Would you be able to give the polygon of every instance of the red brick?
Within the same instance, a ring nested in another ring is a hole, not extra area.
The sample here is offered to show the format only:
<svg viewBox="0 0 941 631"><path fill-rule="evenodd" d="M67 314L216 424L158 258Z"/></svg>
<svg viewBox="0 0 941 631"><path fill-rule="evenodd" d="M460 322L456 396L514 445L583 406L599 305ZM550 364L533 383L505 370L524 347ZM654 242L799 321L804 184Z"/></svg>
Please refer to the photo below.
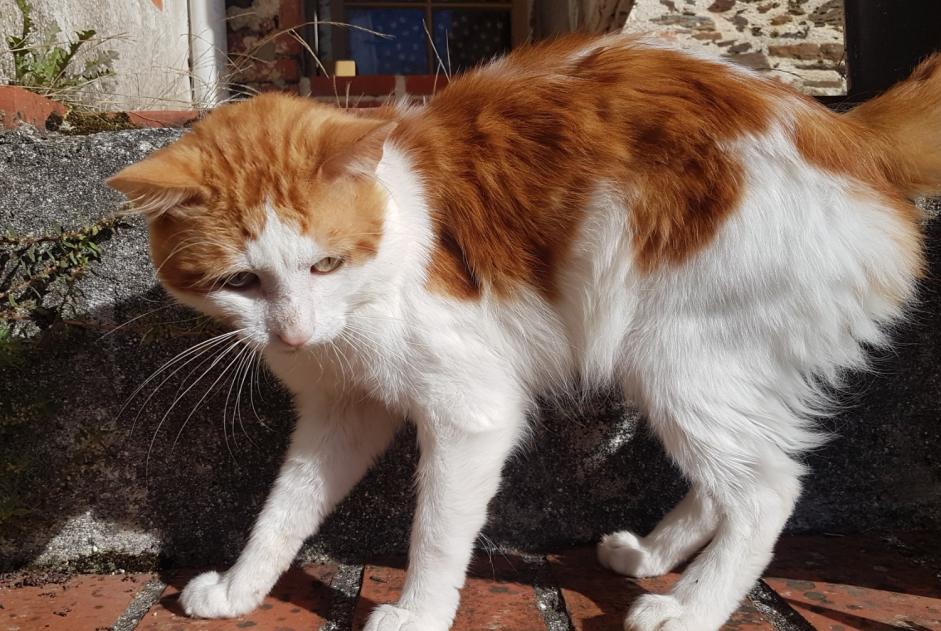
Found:
<svg viewBox="0 0 941 631"><path fill-rule="evenodd" d="M436 75L412 75L406 76L406 92L411 95L431 95L441 90L448 85L449 81L447 76L443 74Z"/></svg>
<svg viewBox="0 0 941 631"><path fill-rule="evenodd" d="M361 96L387 96L395 92L395 75L364 75L355 77L335 77L316 76L311 78L311 95L334 97L338 94L342 101L348 92L351 99Z"/></svg>
<svg viewBox="0 0 941 631"><path fill-rule="evenodd" d="M776 558L767 572L766 582L817 630L840 631L853 629L880 631L890 628L941 629L941 584L932 570L909 559L904 551L874 537L787 537L779 543Z"/></svg>
<svg viewBox="0 0 941 631"><path fill-rule="evenodd" d="M537 609L534 589L521 574L523 565L519 560L512 562L502 558L477 560L471 569L466 583L461 592L461 603L451 631L480 631L484 629L501 629L517 631L545 631L545 624ZM393 603L398 599L404 582L405 570L399 567L381 566L367 566L364 572L362 587L354 615L353 630L362 631L371 611L380 604Z"/></svg>
<svg viewBox="0 0 941 631"><path fill-rule="evenodd" d="M183 127L195 121L199 116L198 112L191 110L182 110L178 111L168 110L154 110L152 111L131 111L127 112L130 122L138 127Z"/></svg>
<svg viewBox="0 0 941 631"><path fill-rule="evenodd" d="M567 611L576 631L622 631L624 619L632 603L640 596L646 593L667 593L680 575L676 573L653 579L631 579L615 574L604 568L597 562L594 548L582 548L548 558L557 583L561 588ZM724 627L722 631L773 631L774 626L757 611L747 599Z"/></svg>
<svg viewBox="0 0 941 631"><path fill-rule="evenodd" d="M227 33L227 54L235 56L243 55L250 52L254 52L261 37L258 33L247 29L242 29L237 31L229 30Z"/></svg>
<svg viewBox="0 0 941 631"><path fill-rule="evenodd" d="M269 62L274 60L276 56L289 57L299 61L302 51L306 51L299 40L289 32L269 33L262 34L246 29L242 29L238 31L229 31L227 38L227 52L237 66L245 65L249 60ZM303 37L301 30L295 29L298 36Z"/></svg>
<svg viewBox="0 0 941 631"><path fill-rule="evenodd" d="M60 631L93 630L110 627L123 612L142 586L151 578L147 575L125 575L99 576L77 576L61 584L52 584L39 587L0 588L0 628L4 631Z"/></svg>
<svg viewBox="0 0 941 631"><path fill-rule="evenodd" d="M244 84L248 89L242 94L246 97L251 96L255 94L272 92L293 94L297 93L297 85L277 85L272 83L254 82L248 82Z"/></svg>
<svg viewBox="0 0 941 631"><path fill-rule="evenodd" d="M304 10L302 0L280 0L279 25L282 29L286 28L297 27L304 23Z"/></svg>
<svg viewBox="0 0 941 631"><path fill-rule="evenodd" d="M306 54L306 50L298 40L289 33L286 33L275 38L274 43L276 54L286 56L297 57L298 63L303 54ZM298 35L302 37L302 33L298 30Z"/></svg>
<svg viewBox="0 0 941 631"><path fill-rule="evenodd" d="M351 108L360 109L375 108L388 105L390 101L389 97L384 97L380 98L359 96L350 98L347 104L345 94L338 99L335 95L328 96L312 97L313 100L322 103L343 108Z"/></svg>
<svg viewBox="0 0 941 631"><path fill-rule="evenodd" d="M300 77L300 69L297 59L276 59L271 61L262 61L258 60L241 63L237 75L237 81L242 82L264 82L287 83L296 83Z"/></svg>
<svg viewBox="0 0 941 631"><path fill-rule="evenodd" d="M302 0L281 0L279 16L279 30L294 28L299 36L303 36L300 27L304 24L305 20L303 4ZM276 48L277 52L284 54L296 55L302 52L303 47L299 41L288 33L276 38Z"/></svg>
<svg viewBox="0 0 941 631"><path fill-rule="evenodd" d="M45 128L46 121L53 112L63 116L66 112L62 104L17 86L0 86L0 125L7 128L13 128L20 122L27 123L41 129Z"/></svg>
<svg viewBox="0 0 941 631"><path fill-rule="evenodd" d="M306 566L302 568L293 567L285 574L259 608L244 616L234 620L205 620L189 618L182 611L178 602L178 594L194 573L180 573L169 578L169 584L159 600L143 618L136 631L182 631L186 629L198 629L202 631L218 631L245 628L262 630L287 629L318 629L326 620L331 604L331 594L330 583L335 573L335 566Z"/></svg>
<svg viewBox="0 0 941 631"><path fill-rule="evenodd" d="M295 57L303 50L302 44L290 32L268 33L262 34L246 29L242 29L238 31L229 31L227 36L228 46L227 52L235 61L237 65L245 64L245 59L251 59L265 61L271 61L277 56ZM303 37L301 30L295 29L298 36Z"/></svg>

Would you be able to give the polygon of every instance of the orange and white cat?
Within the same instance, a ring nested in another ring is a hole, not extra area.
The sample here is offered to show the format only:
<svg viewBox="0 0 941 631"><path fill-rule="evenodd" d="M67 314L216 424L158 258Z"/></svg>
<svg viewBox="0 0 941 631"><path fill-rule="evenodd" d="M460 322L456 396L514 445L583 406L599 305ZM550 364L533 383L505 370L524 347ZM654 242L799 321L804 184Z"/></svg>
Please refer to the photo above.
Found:
<svg viewBox="0 0 941 631"><path fill-rule="evenodd" d="M642 408L653 431L691 484L687 497L646 537L625 531L606 536L598 546L601 564L629 576L659 576L696 555L670 594L641 596L626 615L627 630L709 631L720 628L760 575L800 494L801 454L822 442L812 423L843 370L865 366L865 347L887 343L884 332L912 298L923 265L919 210L908 198L941 189L941 56L923 62L909 81L841 116L773 81L721 61L692 56L646 40L619 36L574 37L526 48L458 78L428 105L352 112L285 95L266 95L217 109L182 139L108 180L148 217L158 277L175 298L231 326L245 344L262 349L269 367L293 393L299 418L286 460L244 551L231 570L197 576L182 593L183 608L194 617L235 617L257 606L309 536L381 454L406 418L416 426L421 455L408 573L400 601L374 610L366 631L446 631L454 618L472 549L507 459L527 436L527 414L539 393L589 384L618 386Z"/></svg>

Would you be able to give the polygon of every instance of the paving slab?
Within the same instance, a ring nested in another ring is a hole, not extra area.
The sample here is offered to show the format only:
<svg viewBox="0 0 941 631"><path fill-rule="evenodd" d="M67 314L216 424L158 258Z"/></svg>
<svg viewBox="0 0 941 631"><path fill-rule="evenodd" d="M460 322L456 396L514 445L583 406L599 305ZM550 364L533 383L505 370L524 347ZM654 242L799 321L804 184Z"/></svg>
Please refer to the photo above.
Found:
<svg viewBox="0 0 941 631"><path fill-rule="evenodd" d="M148 612L137 627L137 631L214 631L242 629L252 629L269 631L306 631L320 629L328 617L332 600L330 584L335 572L335 567L328 565L309 565L302 567L293 567L283 575L271 593L255 611L236 619L210 620L189 618L183 612L178 601L179 593L194 572L179 573L166 577L168 585L158 602Z"/></svg>
<svg viewBox="0 0 941 631"><path fill-rule="evenodd" d="M549 557L550 566L560 588L575 631L623 631L623 621L632 603L640 596L646 593L667 593L680 575L672 573L662 577L649 579L635 579L624 577L602 567L597 561L594 547L578 549ZM774 627L747 599L724 627L722 631L774 631Z"/></svg>
<svg viewBox="0 0 941 631"><path fill-rule="evenodd" d="M939 568L924 565L889 541L873 537L843 537L791 536L780 542L775 560L767 572L766 582L818 631L887 631L898 628L921 631L941 629L941 579L938 574Z"/></svg>
<svg viewBox="0 0 941 631"><path fill-rule="evenodd" d="M492 559L478 558L471 567L466 584L461 591L461 604L451 631L545 631L546 627L536 605L536 597L530 572L521 559L496 557ZM406 574L401 562L381 565L370 565L365 568L360 596L354 615L353 631L362 631L370 613L377 605L394 602L399 598Z"/></svg>
<svg viewBox="0 0 941 631"><path fill-rule="evenodd" d="M87 575L74 577L62 583L20 587L0 586L0 631L94 631L110 629L111 624L119 617L137 593L150 579L150 575L140 574L120 575Z"/></svg>

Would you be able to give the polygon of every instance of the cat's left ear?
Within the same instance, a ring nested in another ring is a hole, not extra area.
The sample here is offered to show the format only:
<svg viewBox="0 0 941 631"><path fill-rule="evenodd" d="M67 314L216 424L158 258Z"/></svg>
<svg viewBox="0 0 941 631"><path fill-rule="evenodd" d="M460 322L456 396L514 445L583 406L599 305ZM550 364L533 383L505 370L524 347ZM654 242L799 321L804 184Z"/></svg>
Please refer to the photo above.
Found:
<svg viewBox="0 0 941 631"><path fill-rule="evenodd" d="M204 192L200 182L200 162L196 150L178 143L155 152L144 159L125 168L105 181L107 185L124 194L132 204L129 213L144 215L150 219L154 219L166 213L173 213L181 209L203 201Z"/></svg>
<svg viewBox="0 0 941 631"><path fill-rule="evenodd" d="M326 157L319 167L319 173L330 179L345 175L374 175L382 157L384 144L397 126L397 121L385 121L366 120L342 124L333 135L331 146L327 151Z"/></svg>

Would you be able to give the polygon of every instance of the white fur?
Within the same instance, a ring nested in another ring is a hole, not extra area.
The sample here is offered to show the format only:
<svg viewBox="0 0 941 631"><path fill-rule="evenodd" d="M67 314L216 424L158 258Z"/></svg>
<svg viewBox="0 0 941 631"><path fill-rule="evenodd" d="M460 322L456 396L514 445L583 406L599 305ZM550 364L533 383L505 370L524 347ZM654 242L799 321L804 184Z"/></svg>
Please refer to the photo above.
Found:
<svg viewBox="0 0 941 631"><path fill-rule="evenodd" d="M526 413L538 392L570 387L577 375L590 383L617 383L642 406L654 431L693 487L686 499L646 538L625 531L605 538L598 549L603 565L632 576L661 575L703 549L669 595L641 597L628 615L626 629L718 630L771 559L773 546L800 493L800 454L822 442L811 423L827 402L821 383L836 383L842 371L864 364L863 345L883 343L882 326L899 316L901 306L875 289L874 279L900 297L910 297L915 284L894 234L901 229L896 216L860 185L823 172L803 160L782 128L758 137L742 138L733 148L746 166L744 198L710 245L684 263L644 274L633 268L628 212L611 192L623 183L600 183L560 281L561 299L550 305L533 290L520 288L513 300L459 300L428 292L424 280L434 233L421 190L405 155L388 146L377 175L390 196L378 257L361 267L348 266L326 276L310 277L309 265L328 253L271 214L262 237L248 247L242 264L261 271L264 289L252 297L221 291L195 306L230 319L265 348L269 365L296 396L299 420L285 464L242 556L228 573L200 575L182 593L186 612L207 617L240 615L257 605L309 536L385 448L405 415L417 426L421 455L409 570L400 602L378 608L366 626L367 631L445 631L452 624L474 542L499 483L502 465L526 433ZM294 327L311 332L309 345L291 353L272 340L278 332Z"/></svg>

